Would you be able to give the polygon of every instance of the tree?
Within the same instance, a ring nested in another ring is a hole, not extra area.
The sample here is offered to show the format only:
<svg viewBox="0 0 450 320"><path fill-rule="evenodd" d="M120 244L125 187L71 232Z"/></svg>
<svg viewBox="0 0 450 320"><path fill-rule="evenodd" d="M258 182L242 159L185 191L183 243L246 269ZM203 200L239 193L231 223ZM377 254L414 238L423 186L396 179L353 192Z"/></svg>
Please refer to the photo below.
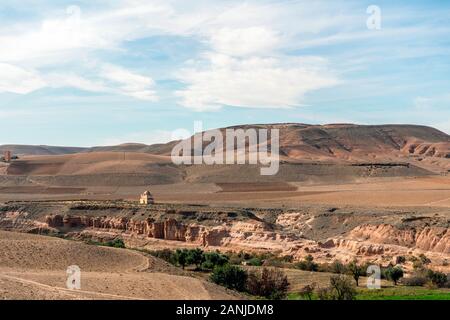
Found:
<svg viewBox="0 0 450 320"><path fill-rule="evenodd" d="M356 283L356 286L359 286L359 278L365 274L365 272L364 267L358 265L356 259L348 264L347 268L346 268L349 274L352 276Z"/></svg>
<svg viewBox="0 0 450 320"><path fill-rule="evenodd" d="M393 281L394 285L397 285L398 280L402 278L404 274L403 270L399 267L394 267L390 266L385 272L386 276L389 280Z"/></svg>
<svg viewBox="0 0 450 320"><path fill-rule="evenodd" d="M194 264L196 265L196 269L200 269L200 267L204 261L204 257L203 252L200 248L195 248L197 249L189 250L189 251L187 259L187 263L190 264Z"/></svg>
<svg viewBox="0 0 450 320"><path fill-rule="evenodd" d="M331 297L335 300L354 300L356 296L356 291L352 284L350 279L346 276L342 275L334 275L336 276L331 276L330 281L330 286L329 288L331 292Z"/></svg>
<svg viewBox="0 0 450 320"><path fill-rule="evenodd" d="M217 266L214 268L210 278L215 283L227 287L227 288L239 291L244 291L246 286L246 282L248 277L248 273L239 267L227 264L223 266Z"/></svg>
<svg viewBox="0 0 450 320"><path fill-rule="evenodd" d="M338 274L345 274L346 272L346 268L344 264L338 260L334 260L330 267L332 272Z"/></svg>
<svg viewBox="0 0 450 320"><path fill-rule="evenodd" d="M216 252L206 252L208 253L204 253L204 261L202 264L202 268L211 270L212 269L216 266L222 266L228 263L229 258L226 256Z"/></svg>
<svg viewBox="0 0 450 320"><path fill-rule="evenodd" d="M257 296L263 297L274 300L284 299L286 297L289 284L287 277L281 270L273 268L264 268L260 271L254 271L249 273L247 281L247 291L251 294Z"/></svg>
<svg viewBox="0 0 450 320"><path fill-rule="evenodd" d="M316 271L318 270L318 266L314 261L314 259L312 255L307 255L304 259L304 260L296 264L296 267L301 270L308 271Z"/></svg>
<svg viewBox="0 0 450 320"><path fill-rule="evenodd" d="M175 253L175 260L178 265L179 265L184 269L187 264L189 252L187 249L177 249Z"/></svg>
<svg viewBox="0 0 450 320"><path fill-rule="evenodd" d="M312 298L316 285L314 282L313 284L307 285L300 289L299 294L299 295L308 300L312 300Z"/></svg>

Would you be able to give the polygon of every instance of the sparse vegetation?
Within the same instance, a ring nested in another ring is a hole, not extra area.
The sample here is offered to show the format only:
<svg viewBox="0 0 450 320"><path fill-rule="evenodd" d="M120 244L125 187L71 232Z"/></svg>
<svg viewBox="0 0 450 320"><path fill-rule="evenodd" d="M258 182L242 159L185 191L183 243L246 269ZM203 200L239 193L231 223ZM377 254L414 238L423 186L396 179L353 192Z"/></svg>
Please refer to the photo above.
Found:
<svg viewBox="0 0 450 320"><path fill-rule="evenodd" d="M246 287L247 292L253 295L263 297L274 300L278 300L283 299L287 296L287 292L289 284L287 277L281 270L273 268L268 268L264 267L262 270L254 271L249 272Z"/></svg>
<svg viewBox="0 0 450 320"><path fill-rule="evenodd" d="M398 281L404 276L404 274L403 270L399 267L393 267L389 266L385 271L385 274L387 278L387 279L391 280L394 284L395 285L397 285Z"/></svg>
<svg viewBox="0 0 450 320"><path fill-rule="evenodd" d="M227 288L239 291L245 291L248 275L246 271L239 267L227 264L223 266L217 266L214 268L210 278L215 283L223 286Z"/></svg>
<svg viewBox="0 0 450 320"><path fill-rule="evenodd" d="M316 287L316 284L312 283L314 284L307 285L300 289L300 290L298 293L303 299L308 300L312 300L313 295Z"/></svg>
<svg viewBox="0 0 450 320"><path fill-rule="evenodd" d="M309 255L305 257L303 261L301 261L295 265L295 267L301 270L308 271L318 271L318 264L314 262L314 257L313 259L312 255Z"/></svg>
<svg viewBox="0 0 450 320"><path fill-rule="evenodd" d="M317 294L320 300L355 300L357 294L356 290L352 284L350 278L344 275L335 275L330 278L330 283L329 287L325 288L318 288Z"/></svg>
<svg viewBox="0 0 450 320"><path fill-rule="evenodd" d="M364 275L365 275L367 268L366 268L362 266L358 265L356 260L355 260L348 264L348 265L346 268L348 273L352 276L356 283L356 286L359 286L359 278Z"/></svg>
<svg viewBox="0 0 450 320"><path fill-rule="evenodd" d="M431 282L433 284L439 288L441 288L445 287L447 282L448 282L448 278L447 275L441 272L430 270L428 270L427 273L427 277Z"/></svg>
<svg viewBox="0 0 450 320"><path fill-rule="evenodd" d="M118 238L110 241L104 242L97 241L90 239L84 242L87 244L94 245L113 247L116 248L126 248L125 244L123 240Z"/></svg>

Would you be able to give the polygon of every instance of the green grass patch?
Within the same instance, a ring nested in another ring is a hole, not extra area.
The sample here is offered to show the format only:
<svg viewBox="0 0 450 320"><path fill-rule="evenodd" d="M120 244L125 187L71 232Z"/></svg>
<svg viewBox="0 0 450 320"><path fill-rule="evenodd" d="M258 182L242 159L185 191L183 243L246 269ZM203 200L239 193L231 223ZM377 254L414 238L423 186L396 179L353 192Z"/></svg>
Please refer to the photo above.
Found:
<svg viewBox="0 0 450 320"><path fill-rule="evenodd" d="M363 289L358 293L357 298L359 300L450 300L450 290L429 289L420 287L409 287L399 286L397 287L383 288L379 290L375 290Z"/></svg>
<svg viewBox="0 0 450 320"><path fill-rule="evenodd" d="M450 300L450 290L436 289L428 289L420 287L407 287L400 286L396 287L383 288L378 290L358 289L358 294L356 298L358 300ZM293 292L288 294L288 300L306 300L300 294ZM315 293L312 298L313 300L317 300L317 296Z"/></svg>

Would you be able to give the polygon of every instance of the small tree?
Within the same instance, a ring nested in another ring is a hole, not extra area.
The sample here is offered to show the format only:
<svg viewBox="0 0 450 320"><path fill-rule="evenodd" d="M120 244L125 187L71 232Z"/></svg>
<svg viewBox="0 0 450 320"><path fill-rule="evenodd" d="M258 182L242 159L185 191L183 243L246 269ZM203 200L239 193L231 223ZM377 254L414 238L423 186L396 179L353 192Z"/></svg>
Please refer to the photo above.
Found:
<svg viewBox="0 0 450 320"><path fill-rule="evenodd" d="M254 271L249 273L247 283L247 290L250 294L263 297L270 299L277 300L282 299L286 297L289 284L287 277L281 270L273 268L264 268L260 271Z"/></svg>
<svg viewBox="0 0 450 320"><path fill-rule="evenodd" d="M307 255L304 259L304 260L297 263L296 266L298 269L306 271L316 271L318 270L318 266L314 261L314 259L312 255Z"/></svg>
<svg viewBox="0 0 450 320"><path fill-rule="evenodd" d="M342 275L335 275L337 276L332 276L330 279L330 289L334 300L354 300L356 296L356 291L352 284L350 279L346 276Z"/></svg>
<svg viewBox="0 0 450 320"><path fill-rule="evenodd" d="M313 284L307 285L300 289L299 294L301 296L305 299L310 300L312 300L312 298L316 285L314 282Z"/></svg>
<svg viewBox="0 0 450 320"><path fill-rule="evenodd" d="M389 280L393 281L394 285L397 285L397 283L404 275L404 274L403 270L399 267L389 267L385 272L386 276Z"/></svg>
<svg viewBox="0 0 450 320"><path fill-rule="evenodd" d="M341 262L338 260L334 260L330 267L332 272L338 274L345 274L347 270L346 269L345 265Z"/></svg>
<svg viewBox="0 0 450 320"><path fill-rule="evenodd" d="M187 263L196 265L196 269L200 269L200 267L204 261L204 257L203 252L200 248L195 248L197 249L189 250L189 251L187 259Z"/></svg>
<svg viewBox="0 0 450 320"><path fill-rule="evenodd" d="M358 265L356 259L348 264L347 268L346 268L349 274L352 276L356 283L356 286L359 286L359 278L365 274L365 272L364 267Z"/></svg>
<svg viewBox="0 0 450 320"><path fill-rule="evenodd" d="M245 291L246 283L248 275L246 271L245 271L239 267L227 264L223 266L216 266L213 270L211 276L211 280L215 283L227 287L227 288L239 291Z"/></svg>
<svg viewBox="0 0 450 320"><path fill-rule="evenodd" d="M206 252L208 253L204 253L204 261L202 264L202 268L211 270L212 269L216 266L222 266L228 263L229 258L228 257L217 252Z"/></svg>
<svg viewBox="0 0 450 320"><path fill-rule="evenodd" d="M175 259L176 263L182 267L183 270L187 264L188 260L188 256L189 252L187 249L177 249L175 253Z"/></svg>

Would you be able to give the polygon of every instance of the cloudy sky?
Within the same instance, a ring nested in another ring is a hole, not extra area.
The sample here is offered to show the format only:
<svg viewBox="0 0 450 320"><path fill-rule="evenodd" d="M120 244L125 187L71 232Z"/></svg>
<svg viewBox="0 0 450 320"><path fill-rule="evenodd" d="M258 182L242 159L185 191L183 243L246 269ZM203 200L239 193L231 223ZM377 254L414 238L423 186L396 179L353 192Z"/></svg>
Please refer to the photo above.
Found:
<svg viewBox="0 0 450 320"><path fill-rule="evenodd" d="M330 1L260 0L254 1L216 0L43 1L31 0L18 1L0 0L0 143L38 144L85 146L138 142L150 144L170 140L173 130L184 128L192 131L194 121L203 121L205 129L248 123L295 122L319 124L345 122L365 124L406 123L431 125L450 134L450 2L438 1ZM377 20L377 10L372 5L379 7L381 20Z"/></svg>

